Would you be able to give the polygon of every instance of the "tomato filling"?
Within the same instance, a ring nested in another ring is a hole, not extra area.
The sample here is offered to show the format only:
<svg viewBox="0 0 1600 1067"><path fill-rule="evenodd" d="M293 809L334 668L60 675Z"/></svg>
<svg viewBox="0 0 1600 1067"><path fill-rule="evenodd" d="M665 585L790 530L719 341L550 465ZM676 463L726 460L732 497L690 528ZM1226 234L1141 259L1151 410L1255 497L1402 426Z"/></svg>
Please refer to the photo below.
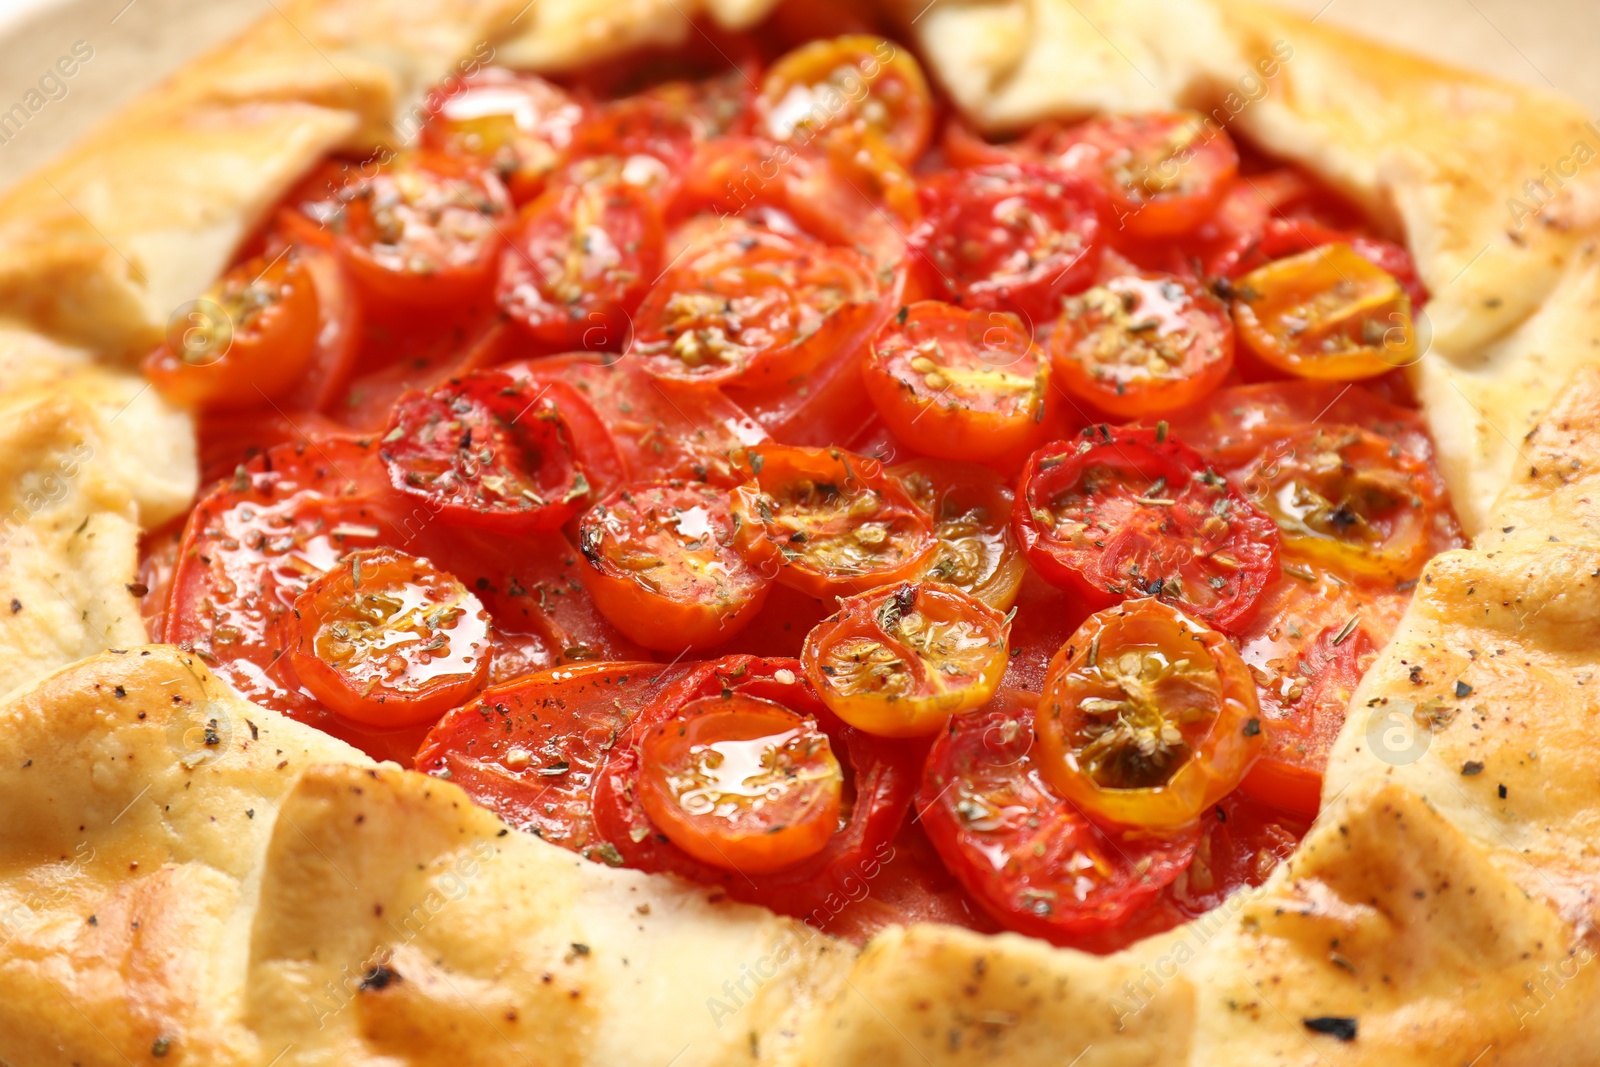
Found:
<svg viewBox="0 0 1600 1067"><path fill-rule="evenodd" d="M418 148L398 155L330 160L285 197L215 287L188 307L144 365L156 388L199 415L204 491L186 520L147 536L140 581L152 636L185 646L247 698L459 786L514 826L594 862L674 874L854 938L922 918L1106 952L1186 921L1269 876L1320 810L1324 768L1362 676L1395 628L1430 558L1462 543L1431 441L1399 369L1419 359L1426 290L1408 253L1300 169L1268 165L1204 116L1178 112L1047 123L992 144L950 114L909 50L868 34L792 41L807 16L788 4L769 26L656 64L621 64L555 81L489 67L430 97ZM689 64L708 77L652 81Z"/></svg>

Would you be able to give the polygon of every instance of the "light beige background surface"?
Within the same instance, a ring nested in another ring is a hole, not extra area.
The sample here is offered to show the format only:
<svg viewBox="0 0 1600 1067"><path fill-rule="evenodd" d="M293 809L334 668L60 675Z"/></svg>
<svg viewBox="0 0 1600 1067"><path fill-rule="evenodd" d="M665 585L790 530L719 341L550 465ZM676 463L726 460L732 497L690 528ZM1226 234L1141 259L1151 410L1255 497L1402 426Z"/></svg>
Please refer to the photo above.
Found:
<svg viewBox="0 0 1600 1067"><path fill-rule="evenodd" d="M77 138L119 102L149 86L189 56L233 34L272 8L270 0L0 0L0 115L38 86L41 78L81 40L94 54L71 78L48 86L51 101L10 138L0 126L0 189L8 185ZM1312 16L1460 64L1472 65L1512 80L1555 88L1583 102L1592 114L1600 115L1600 0L1277 0Z"/></svg>

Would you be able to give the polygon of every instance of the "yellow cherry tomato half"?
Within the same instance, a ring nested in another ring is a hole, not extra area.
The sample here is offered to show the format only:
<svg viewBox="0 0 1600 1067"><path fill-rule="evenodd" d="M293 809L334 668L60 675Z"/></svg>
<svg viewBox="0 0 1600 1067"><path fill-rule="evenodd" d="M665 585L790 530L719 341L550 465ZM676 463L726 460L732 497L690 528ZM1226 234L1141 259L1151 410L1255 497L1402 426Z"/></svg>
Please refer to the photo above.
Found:
<svg viewBox="0 0 1600 1067"><path fill-rule="evenodd" d="M1370 378L1415 361L1418 343L1409 296L1394 277L1355 252L1348 244L1337 243L1269 263L1234 283L1232 309L1238 335L1260 359L1283 372L1311 379L1349 381Z"/></svg>
<svg viewBox="0 0 1600 1067"><path fill-rule="evenodd" d="M1015 600L1028 567L1008 521L1015 503L1013 494L999 474L981 464L921 458L889 468L887 473L900 483L913 502L932 517L936 548L913 578L936 581L957 588L999 611L1009 610Z"/></svg>
<svg viewBox="0 0 1600 1067"><path fill-rule="evenodd" d="M1390 439L1358 426L1320 423L1304 425L1267 446L1237 477L1246 494L1278 524L1285 558L1295 558L1351 576L1399 581L1416 578L1432 553L1431 535L1449 506L1439 479L1423 458L1396 448Z"/></svg>
<svg viewBox="0 0 1600 1067"><path fill-rule="evenodd" d="M349 720L375 726L400 727L428 722L466 701L484 684L490 664L492 646L490 618L478 598L453 576L435 568L429 561L387 549L356 552L314 581L296 599L294 609L299 637L291 659L300 681L328 708Z"/></svg>
<svg viewBox="0 0 1600 1067"><path fill-rule="evenodd" d="M818 598L860 592L914 577L937 548L931 517L913 502L899 482L887 475L877 460L838 449L764 445L750 450L747 459L754 478L732 492L736 550L762 574Z"/></svg>
<svg viewBox="0 0 1600 1067"><path fill-rule="evenodd" d="M1190 825L1241 782L1263 745L1256 687L1238 653L1223 635L1158 600L1133 600L1092 615L1051 661L1036 719L1040 767L1052 785L1096 821L1111 826L1167 831Z"/></svg>
<svg viewBox="0 0 1600 1067"><path fill-rule="evenodd" d="M955 588L934 583L907 582L843 600L839 612L814 628L808 635L801 657L806 675L826 705L845 722L878 736L907 737L935 732L953 715L986 704L998 687L1008 660L1009 622L1000 613Z"/></svg>
<svg viewBox="0 0 1600 1067"><path fill-rule="evenodd" d="M805 44L780 58L767 73L755 105L762 133L776 140L809 143L816 137L847 138L858 143L879 143L897 163L910 164L924 151L932 135L933 103L928 84L915 58L886 39L870 35L849 35Z"/></svg>
<svg viewBox="0 0 1600 1067"><path fill-rule="evenodd" d="M675 845L706 864L751 874L780 870L822 851L838 827L843 797L843 774L826 735L813 720L772 701L736 694L691 700L675 716L650 730L642 740L638 799L650 819Z"/></svg>

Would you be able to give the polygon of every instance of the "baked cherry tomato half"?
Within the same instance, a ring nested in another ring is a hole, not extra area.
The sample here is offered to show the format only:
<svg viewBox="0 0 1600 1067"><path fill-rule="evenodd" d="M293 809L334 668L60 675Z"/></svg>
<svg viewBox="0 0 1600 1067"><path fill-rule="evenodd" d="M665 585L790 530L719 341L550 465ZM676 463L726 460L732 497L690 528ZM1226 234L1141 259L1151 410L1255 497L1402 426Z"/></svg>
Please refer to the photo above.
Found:
<svg viewBox="0 0 1600 1067"><path fill-rule="evenodd" d="M1101 255L1103 192L1091 181L1037 164L1017 163L938 173L926 181L920 190L926 218L909 235L911 250L919 256L915 263L930 290L964 306L1019 311L1033 324L1054 320L1061 296L1084 289L1095 277Z"/></svg>
<svg viewBox="0 0 1600 1067"><path fill-rule="evenodd" d="M291 654L296 675L325 706L349 719L374 726L399 727L431 721L469 699L484 684L490 664L492 642L489 616L480 601L453 576L439 571L429 561L387 549L355 552L312 583L294 600L299 638Z"/></svg>
<svg viewBox="0 0 1600 1067"><path fill-rule="evenodd" d="M829 711L806 682L799 661L734 655L696 665L639 712L623 741L614 746L598 780L593 800L597 830L616 848L620 864L646 871L670 871L702 884L717 886L737 900L759 903L781 913L814 918L830 898L844 898L848 886L858 881L862 864L879 853L903 824L919 774L924 749L914 742L881 740L847 725ZM680 712L701 701L731 705L749 699L779 706L819 726L844 777L839 816L823 849L787 867L767 873L732 871L724 864L704 862L677 845L644 809L640 783L645 766L640 743L652 729L679 719Z"/></svg>
<svg viewBox="0 0 1600 1067"><path fill-rule="evenodd" d="M730 488L745 479L736 459L748 447L766 442L768 436L749 415L717 391L654 378L629 361L601 355L577 353L502 366L504 372L538 381L562 381L572 386L593 409L600 424L609 433L626 468L635 479L698 481Z"/></svg>
<svg viewBox="0 0 1600 1067"><path fill-rule="evenodd" d="M888 474L899 482L914 503L931 516L937 546L915 577L954 586L998 611L1010 609L1027 569L1010 527L1014 496L1003 480L991 470L977 464L937 460L918 460L888 468Z"/></svg>
<svg viewBox="0 0 1600 1067"><path fill-rule="evenodd" d="M1237 787L1262 749L1261 720L1255 683L1229 639L1161 601L1148 598L1126 602L1091 616L1056 654L1048 671L1036 721L1040 769L1062 795L1104 825L1169 830L1193 824L1203 812Z"/></svg>
<svg viewBox="0 0 1600 1067"><path fill-rule="evenodd" d="M681 103L657 94L635 96L609 101L593 109L575 132L572 158L594 161L589 167L576 167L577 172L612 171L623 181L661 197L660 203L667 203L682 184L696 148L704 133L700 120Z"/></svg>
<svg viewBox="0 0 1600 1067"><path fill-rule="evenodd" d="M368 298L391 307L437 306L474 301L487 296L493 284L502 239L501 229L510 219L510 198L494 174L462 158L433 151L404 155L380 167L374 162L325 168L293 200L294 209L282 215L286 230L297 239L334 247L344 259L357 285Z"/></svg>
<svg viewBox="0 0 1600 1067"><path fill-rule="evenodd" d="M920 453L939 458L986 461L1027 445L1042 421L1050 365L1033 343L1025 326L1015 315L984 309L971 311L936 301L922 301L902 309L877 335L862 365L862 380L881 418L893 433Z"/></svg>
<svg viewBox="0 0 1600 1067"><path fill-rule="evenodd" d="M1049 154L1061 155L1069 165L1091 167L1101 175L1111 199L1116 228L1142 238L1172 237L1192 230L1209 216L1239 169L1239 154L1229 135L1207 117L1196 112L1112 117L1092 121L1063 132L1042 148Z"/></svg>
<svg viewBox="0 0 1600 1067"><path fill-rule="evenodd" d="M1379 650L1358 613L1342 624L1329 626L1296 639L1285 633L1267 647L1277 652L1251 668L1257 682L1263 745L1260 757L1240 784L1241 791L1279 808L1311 819L1318 812L1329 753L1345 721L1351 697Z"/></svg>
<svg viewBox="0 0 1600 1067"><path fill-rule="evenodd" d="M189 409L232 409L257 406L289 390L307 368L316 349L321 326L317 288L302 256L291 247L274 256L251 259L230 269L205 297L188 305L185 316L169 324L167 340L145 360L144 371L164 396Z"/></svg>
<svg viewBox="0 0 1600 1067"><path fill-rule="evenodd" d="M1187 868L1196 849L1198 831L1189 827L1170 834L1100 828L1054 789L1039 767L1034 742L1034 694L1005 689L980 711L954 717L932 747L916 803L925 830L944 862L980 904L1008 928L1064 946L1119 928Z"/></svg>
<svg viewBox="0 0 1600 1067"><path fill-rule="evenodd" d="M1268 445L1250 464L1229 476L1277 523L1285 556L1352 577L1403 580L1416 578L1433 553L1432 540L1437 518L1448 505L1437 479L1424 461L1397 448L1389 438L1355 425L1311 423L1289 431Z"/></svg>
<svg viewBox="0 0 1600 1067"><path fill-rule="evenodd" d="M841 600L838 613L816 626L807 637L801 657L808 679L829 708L847 723L881 737L910 737L934 732L952 715L986 704L998 686L1008 661L1009 622L1002 614L955 588L927 582L905 582Z"/></svg>
<svg viewBox="0 0 1600 1067"><path fill-rule="evenodd" d="M1155 429L1089 427L1079 439L1048 445L1031 456L1020 478L1014 513L1016 537L1036 572L1055 585L1080 593L1093 605L1130 597L1155 596L1216 627L1234 631L1253 615L1264 590L1278 575L1279 540L1274 522L1225 479L1211 472L1200 456L1159 427Z"/></svg>
<svg viewBox="0 0 1600 1067"><path fill-rule="evenodd" d="M839 827L843 774L827 737L813 720L775 702L742 695L691 700L672 718L647 731L640 743L642 769L637 786L640 802L654 824L676 845L703 863L740 872L765 873L789 867L820 852Z"/></svg>
<svg viewBox="0 0 1600 1067"><path fill-rule="evenodd" d="M566 91L537 76L492 67L479 70L464 80L460 88L433 105L422 135L424 145L444 153L473 158L498 175L518 203L529 201L541 191L547 179L563 165L572 144L574 131L586 116L585 107Z"/></svg>
<svg viewBox="0 0 1600 1067"><path fill-rule="evenodd" d="M423 773L447 779L512 825L594 861L621 864L620 855L595 831L592 808L593 781L614 746L624 739L633 716L684 671L646 662L604 662L579 664L543 671L486 689L470 703L447 713L430 731L416 754L415 767Z"/></svg>
<svg viewBox="0 0 1600 1067"><path fill-rule="evenodd" d="M584 514L579 524L578 546L590 565L582 579L602 612L621 631L647 648L678 653L719 644L744 628L764 604L772 581L734 550L735 525L726 490L693 483L634 483L618 488Z"/></svg>
<svg viewBox="0 0 1600 1067"><path fill-rule="evenodd" d="M1189 280L1173 275L1123 274L1068 299L1049 344L1056 383L1072 395L1120 418L1171 412L1190 405L1218 388L1233 365L1234 330L1226 307L1210 293Z"/></svg>
<svg viewBox="0 0 1600 1067"><path fill-rule="evenodd" d="M496 293L500 307L542 344L554 350L622 351L630 334L630 317L660 269L663 230L659 210L648 192L613 175L602 175L589 180L557 183L522 211L517 230L502 257Z"/></svg>
<svg viewBox="0 0 1600 1067"><path fill-rule="evenodd" d="M449 382L432 392L405 394L392 410L381 454L395 488L423 501L431 511L458 525L507 532L528 532L557 529L587 504L593 487L576 459L572 431L550 394L568 388L559 383L532 383L490 370ZM568 403L574 407L583 402L573 396Z"/></svg>
<svg viewBox="0 0 1600 1067"><path fill-rule="evenodd" d="M904 166L916 161L928 144L932 130L933 102L927 81L914 57L889 41L872 35L849 35L807 43L780 58L768 71L755 104L760 131L775 140L808 143L820 136L881 144L894 161Z"/></svg>
<svg viewBox="0 0 1600 1067"><path fill-rule="evenodd" d="M633 353L648 372L662 378L708 384L753 386L793 379L815 369L875 306L878 295L869 263L858 253L805 238L744 227L731 234L714 234L693 246L649 291L636 313Z"/></svg>
<svg viewBox="0 0 1600 1067"><path fill-rule="evenodd" d="M1410 299L1394 277L1340 242L1271 263L1248 274L1233 286L1232 310L1240 339L1262 360L1281 371L1305 378L1346 381L1370 378L1413 362L1418 353Z"/></svg>
<svg viewBox="0 0 1600 1067"><path fill-rule="evenodd" d="M776 581L818 597L864 591L912 577L936 550L932 518L912 501L898 482L885 474L879 461L837 449L760 446L749 451L748 460L754 478L732 492L732 510L737 524L736 547L757 568L775 570Z"/></svg>

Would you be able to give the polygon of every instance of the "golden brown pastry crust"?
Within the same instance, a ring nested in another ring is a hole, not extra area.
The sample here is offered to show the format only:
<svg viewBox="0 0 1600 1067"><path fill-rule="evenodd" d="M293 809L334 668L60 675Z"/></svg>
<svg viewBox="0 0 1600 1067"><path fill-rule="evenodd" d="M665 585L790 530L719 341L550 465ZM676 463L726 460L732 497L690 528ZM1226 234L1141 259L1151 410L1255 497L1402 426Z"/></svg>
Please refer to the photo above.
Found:
<svg viewBox="0 0 1600 1067"><path fill-rule="evenodd" d="M1220 107L1246 136L1331 180L1406 237L1432 290L1433 348L1414 371L1458 502L1479 543L1432 563L1398 635L1362 684L1329 773L1325 810L1298 852L1260 891L1237 895L1212 915L1107 959L930 925L886 932L859 954L783 919L706 899L705 890L586 863L503 828L451 786L370 763L337 742L240 701L175 650L155 648L94 657L12 695L0 710L0 796L21 833L0 836L0 1057L12 1062L335 1063L1103 1063L1585 1063L1600 1038L1594 968L1600 763L1593 675L1600 663L1600 555L1592 490L1600 375L1585 371L1552 406L1558 385L1594 359L1596 189L1587 172L1560 184L1540 211L1517 218L1507 200L1597 135L1567 102L1407 57L1255 5L1183 0L903 0L895 9L963 109L990 129L1107 108ZM369 146L405 134L410 96L484 53L548 70L627 45L673 43L700 9L685 2L394 5L373 0L299 1L187 70L42 175L0 199L0 314L114 357L140 352L176 305L210 282L269 203L329 148ZM188 491L181 454L164 480L97 475L27 526L39 569L74 584L68 604L113 642L135 633L111 575L126 571L136 528ZM80 438L115 434L102 408L124 381L51 350L62 377L27 396L0 447L0 484L37 476ZM0 605L0 687L101 646L80 627L17 636ZM759 17L763 4L721 0L704 9L731 26ZM67 527L80 511L109 549L85 555ZM1353 1041L1305 1025L1323 1017L1356 1020ZM173 709L201 709L197 732L171 726ZM0 353L50 344L20 332Z"/></svg>

